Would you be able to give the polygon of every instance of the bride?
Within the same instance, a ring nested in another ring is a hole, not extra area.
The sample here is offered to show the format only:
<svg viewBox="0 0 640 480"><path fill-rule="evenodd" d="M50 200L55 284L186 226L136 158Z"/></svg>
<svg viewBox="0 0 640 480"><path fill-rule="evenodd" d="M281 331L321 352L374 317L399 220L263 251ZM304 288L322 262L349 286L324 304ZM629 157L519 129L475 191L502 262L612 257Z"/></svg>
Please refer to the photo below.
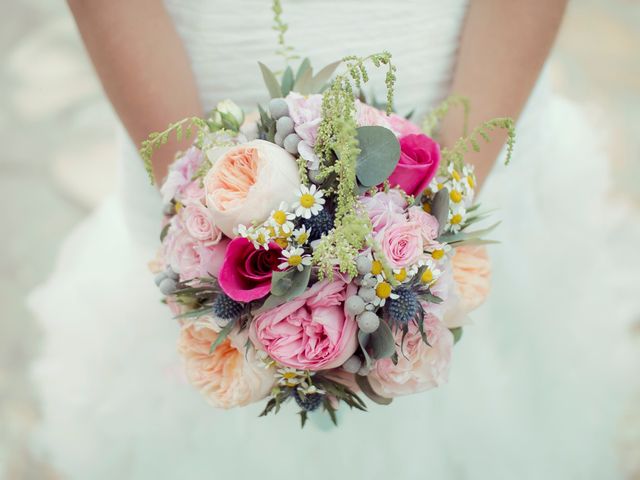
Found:
<svg viewBox="0 0 640 480"><path fill-rule="evenodd" d="M632 287L640 284L638 259L619 209L604 199L609 187L606 156L594 129L576 106L550 92L543 67L564 11L564 0L516 1L506 0L298 0L285 2L288 41L318 66L348 55L390 50L398 67L397 108L403 114L418 104L417 118L452 91L471 98L471 125L496 116L519 117L517 151L510 167L500 165L500 138L470 158L483 185L481 201L498 209L503 222L496 236L504 242L492 249L495 290L459 343L449 385L423 394L399 399L384 409L372 407L370 414L345 413L337 430L316 421L302 432L292 415L256 419L261 405L229 411L214 410L185 382L175 349L178 327L163 304L145 263L155 254L161 205L157 191L149 185L135 147L150 132L188 115L201 115L222 99L232 98L247 110L255 109L255 99L267 100L255 61L278 67L269 1L180 0L98 1L68 0L85 43L107 93L123 124L118 190L68 237L52 277L29 299L46 332L45 346L32 371L42 404L42 423L32 447L68 479L276 478L593 479L622 478L615 441L638 367L631 346L630 320L637 303ZM155 156L154 175L162 180L176 151L186 144L170 143ZM462 118L451 115L440 130L440 142L450 146L460 129Z"/></svg>

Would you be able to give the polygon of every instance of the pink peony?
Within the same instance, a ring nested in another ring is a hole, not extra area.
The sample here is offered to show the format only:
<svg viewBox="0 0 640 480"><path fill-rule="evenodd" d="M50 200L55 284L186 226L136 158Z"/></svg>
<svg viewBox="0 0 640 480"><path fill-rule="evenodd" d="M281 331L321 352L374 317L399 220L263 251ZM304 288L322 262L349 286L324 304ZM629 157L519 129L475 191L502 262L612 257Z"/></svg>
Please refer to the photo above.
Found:
<svg viewBox="0 0 640 480"><path fill-rule="evenodd" d="M417 222L420 226L420 230L425 247L426 246L435 248L437 244L436 239L438 237L439 221L433 216L424 211L421 207L413 206L408 209L408 217L410 221Z"/></svg>
<svg viewBox="0 0 640 480"><path fill-rule="evenodd" d="M178 344L178 351L184 360L187 377L192 384L201 391L211 405L218 408L229 408L246 405L261 400L267 396L274 384L274 373L272 368L266 368L256 357L256 351L252 348L246 348L247 338L246 332L233 332L210 354L210 345L219 337L215 326L206 322L186 322L182 328Z"/></svg>
<svg viewBox="0 0 640 480"><path fill-rule="evenodd" d="M399 269L404 267L408 267L414 264L424 255L423 250L423 243L420 224L416 222L403 220L402 222L392 224L386 227L377 237L381 245L384 254L391 267Z"/></svg>
<svg viewBox="0 0 640 480"><path fill-rule="evenodd" d="M251 324L250 338L254 344L262 347L275 360L284 365L298 369L315 371L334 368L343 364L357 349L357 325L354 319L347 316L343 309L346 285L344 279L336 279L332 281L325 280L315 284L301 295L286 303L258 315Z"/></svg>
<svg viewBox="0 0 640 480"><path fill-rule="evenodd" d="M388 358L378 360L368 377L372 387L380 395L388 398L420 392L440 385L447 382L453 345L453 335L435 315L427 313L424 319L424 327L430 346L426 345L422 340L418 327L413 324L409 327L409 332L404 339L403 354L398 355L398 361L396 365ZM398 333L396 340L399 345L403 333Z"/></svg>
<svg viewBox="0 0 640 480"><path fill-rule="evenodd" d="M186 230L192 238L212 245L218 243L222 237L222 233L214 224L209 211L201 202L196 203L191 203L181 210L179 214L183 220Z"/></svg>
<svg viewBox="0 0 640 480"><path fill-rule="evenodd" d="M417 125L405 118L399 115L392 113L389 117L389 122L391 128L398 137L403 137L411 134L415 134L417 135L422 134L422 130Z"/></svg>
<svg viewBox="0 0 640 480"><path fill-rule="evenodd" d="M392 186L398 186L404 190L408 194L416 196L421 195L435 175L437 171L440 161L440 147L435 141L423 134L411 134L400 138L401 154L398 164L388 180Z"/></svg>
<svg viewBox="0 0 640 480"><path fill-rule="evenodd" d="M242 302L248 302L262 298L269 294L271 285L272 272L277 269L280 263L281 249L276 243L271 243L268 250L256 249L248 239L238 236L229 243L218 277L219 284L223 291L234 300Z"/></svg>
<svg viewBox="0 0 640 480"><path fill-rule="evenodd" d="M170 167L168 175L160 190L164 203L168 203L175 197L180 195L191 183L193 177L202 163L203 156L202 151L195 147L191 147L186 151L184 155L174 162Z"/></svg>
<svg viewBox="0 0 640 480"><path fill-rule="evenodd" d="M393 188L387 192L380 191L372 196L364 196L359 199L365 207L372 224L374 232L378 233L390 224L404 221L404 211L407 205L406 201L401 192Z"/></svg>
<svg viewBox="0 0 640 480"><path fill-rule="evenodd" d="M390 118L385 112L369 105L356 100L356 122L358 126L380 126L391 129Z"/></svg>
<svg viewBox="0 0 640 480"><path fill-rule="evenodd" d="M289 111L289 115L293 120L295 127L295 131L306 144L312 147L315 146L318 127L321 121L322 105L322 95L318 94L304 96L292 91L285 99L287 103Z"/></svg>

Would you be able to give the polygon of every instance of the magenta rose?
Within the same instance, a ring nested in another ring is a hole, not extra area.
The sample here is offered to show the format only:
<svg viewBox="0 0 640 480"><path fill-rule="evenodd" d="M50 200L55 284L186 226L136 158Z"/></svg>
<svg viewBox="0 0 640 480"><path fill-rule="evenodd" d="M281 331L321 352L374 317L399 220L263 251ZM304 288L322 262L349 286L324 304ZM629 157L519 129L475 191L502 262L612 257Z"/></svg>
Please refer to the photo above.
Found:
<svg viewBox="0 0 640 480"><path fill-rule="evenodd" d="M357 322L345 314L343 305L346 294L346 282L340 278L333 281L326 280L316 283L301 295L286 303L258 315L251 324L250 337L256 348L262 348L275 360L283 365L297 369L314 371L334 368L343 364L357 349Z"/></svg>
<svg viewBox="0 0 640 480"><path fill-rule="evenodd" d="M440 149L438 143L427 136L423 134L411 134L400 138L401 154L399 161L395 169L389 178L390 186L398 186L411 195L418 196L424 191L437 172L440 161Z"/></svg>
<svg viewBox="0 0 640 480"><path fill-rule="evenodd" d="M270 291L272 275L273 271L277 269L280 262L281 248L275 243L269 244L269 250L257 249L247 238L238 237L229 242L223 262L218 275L218 281L223 291L234 300L241 302L248 302L265 297Z"/></svg>

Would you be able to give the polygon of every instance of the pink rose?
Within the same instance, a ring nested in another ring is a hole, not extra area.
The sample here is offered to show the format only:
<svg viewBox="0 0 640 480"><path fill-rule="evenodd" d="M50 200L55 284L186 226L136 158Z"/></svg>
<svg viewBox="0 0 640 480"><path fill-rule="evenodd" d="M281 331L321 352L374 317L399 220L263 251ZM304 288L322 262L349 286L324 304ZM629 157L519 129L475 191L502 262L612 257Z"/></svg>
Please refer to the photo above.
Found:
<svg viewBox="0 0 640 480"><path fill-rule="evenodd" d="M195 147L190 147L183 156L178 159L170 166L168 175L160 190L164 203L169 203L175 197L180 195L183 191L191 182L194 175L200 166L203 158L202 151Z"/></svg>
<svg viewBox="0 0 640 480"><path fill-rule="evenodd" d="M238 406L244 406L262 399L267 396L274 384L274 375L273 368L266 368L256 357L256 349L246 348L247 332L234 331L210 354L210 345L219 337L215 326L206 322L188 322L183 325L178 344L178 351L183 358L188 379L206 398L209 403L215 407L227 409Z"/></svg>
<svg viewBox="0 0 640 480"><path fill-rule="evenodd" d="M417 222L420 226L420 231L422 235L423 241L426 246L435 246L437 244L436 239L438 237L439 223L437 219L433 216L424 211L421 207L413 206L408 209L408 217L410 221Z"/></svg>
<svg viewBox="0 0 640 480"><path fill-rule="evenodd" d="M269 250L257 249L247 238L237 237L230 242L227 248L225 257L219 272L218 279L221 288L231 298L240 302L248 302L262 298L269 294L271 285L272 272L277 269L280 263L281 249L276 243L270 243Z"/></svg>
<svg viewBox="0 0 640 480"><path fill-rule="evenodd" d="M403 354L398 355L398 361L396 365L388 358L378 360L368 377L372 387L380 395L388 398L420 392L440 385L447 382L453 345L453 335L435 315L427 313L424 319L424 329L431 347L423 342L417 326L411 323L408 333L404 339ZM402 333L398 333L396 340L399 344L402 338Z"/></svg>
<svg viewBox="0 0 640 480"><path fill-rule="evenodd" d="M202 242L195 239L188 233L181 217L177 215L171 218L171 226L167 235L163 242L163 255L167 263L180 277L183 282L206 276L216 275L220 263L220 259L224 253L226 242L222 241L214 244Z"/></svg>
<svg viewBox="0 0 640 480"><path fill-rule="evenodd" d="M435 141L423 134L411 134L400 138L401 154L398 164L388 180L392 186L398 186L404 190L408 194L416 196L421 195L435 175L437 171L440 161L440 147Z"/></svg>
<svg viewBox="0 0 640 480"><path fill-rule="evenodd" d="M295 131L306 144L312 147L315 146L318 127L321 121L322 107L322 94L317 94L304 96L292 91L285 99L289 110L289 116L293 119Z"/></svg>
<svg viewBox="0 0 640 480"><path fill-rule="evenodd" d="M403 137L411 134L415 134L417 135L422 134L422 130L415 124L409 120L399 115L392 113L389 117L389 121L391 129L395 132L398 137Z"/></svg>
<svg viewBox="0 0 640 480"><path fill-rule="evenodd" d="M400 268L407 267L414 264L424 255L423 250L423 242L419 222L404 221L392 224L386 227L378 236L383 252L392 268Z"/></svg>
<svg viewBox="0 0 640 480"><path fill-rule="evenodd" d="M395 189L391 189L387 192L380 191L371 196L361 196L360 201L365 207L372 224L374 232L377 233L384 229L388 224L404 221L404 211L407 205L406 201L401 192Z"/></svg>
<svg viewBox="0 0 640 480"><path fill-rule="evenodd" d="M221 239L222 233L214 224L209 211L205 206L200 203L191 203L181 210L180 213L187 231L194 239L212 244L218 243Z"/></svg>
<svg viewBox="0 0 640 480"><path fill-rule="evenodd" d="M334 368L343 364L357 349L357 325L354 319L347 316L343 309L346 283L341 278L333 281L324 280L315 284L301 295L282 305L260 314L251 322L250 337L254 344L262 347L275 360L284 365L298 369L315 371Z"/></svg>

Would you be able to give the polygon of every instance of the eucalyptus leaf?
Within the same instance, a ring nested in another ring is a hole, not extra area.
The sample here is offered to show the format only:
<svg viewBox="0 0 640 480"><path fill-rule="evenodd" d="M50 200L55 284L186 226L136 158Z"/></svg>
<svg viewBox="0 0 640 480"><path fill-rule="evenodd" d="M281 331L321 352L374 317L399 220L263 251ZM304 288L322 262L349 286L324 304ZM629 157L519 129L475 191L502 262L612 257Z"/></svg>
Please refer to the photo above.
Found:
<svg viewBox="0 0 640 480"><path fill-rule="evenodd" d="M494 230L501 222L496 222L490 226L483 229L470 232L465 231L461 231L457 233L453 234L447 234L441 235L438 239L438 241L446 243L450 243L462 241L474 240L478 240L482 237Z"/></svg>
<svg viewBox="0 0 640 480"><path fill-rule="evenodd" d="M209 352L211 355L219 345L224 341L235 326L235 321L231 321L226 325L224 326L218 334L218 336L215 341L211 344Z"/></svg>
<svg viewBox="0 0 640 480"><path fill-rule="evenodd" d="M309 58L304 58L300 64L295 77L296 81L303 75L305 71L311 68L311 64Z"/></svg>
<svg viewBox="0 0 640 480"><path fill-rule="evenodd" d="M174 316L174 319L176 319L197 318L211 313L211 307L205 307L207 308L203 308L195 310L188 311Z"/></svg>
<svg viewBox="0 0 640 480"><path fill-rule="evenodd" d="M292 90L301 94L304 95L311 93L310 89L312 84L313 75L313 71L311 67L310 67L304 71L300 77L296 79Z"/></svg>
<svg viewBox="0 0 640 480"><path fill-rule="evenodd" d="M437 296L432 294L433 293L426 292L421 295L424 299L430 303L437 304L443 303L443 299Z"/></svg>
<svg viewBox="0 0 640 480"><path fill-rule="evenodd" d="M360 149L360 153L357 159L357 164L356 171L358 180L363 186L372 187L384 182L391 174L395 168L400 158L400 145L396 137L392 131L384 127L378 126L365 126L357 128L357 137Z"/></svg>
<svg viewBox="0 0 640 480"><path fill-rule="evenodd" d="M271 294L278 296L285 296L290 289L292 288L293 284L293 280L295 273L295 269L290 269L285 271L274 271L272 275L271 286Z"/></svg>
<svg viewBox="0 0 640 480"><path fill-rule="evenodd" d="M455 248L462 246L480 246L484 245L497 244L501 243L500 241L480 239L476 238L472 238L467 240L461 240L453 242L450 245Z"/></svg>
<svg viewBox="0 0 640 480"><path fill-rule="evenodd" d="M447 188L441 188L435 195L431 204L431 214L438 220L439 226L438 232L439 236L443 232L448 220L449 206L449 192Z"/></svg>
<svg viewBox="0 0 640 480"><path fill-rule="evenodd" d="M396 352L396 346L394 337L388 324L384 321L380 321L378 329L370 335L370 342L372 349L372 357L375 359L379 359L391 357Z"/></svg>
<svg viewBox="0 0 640 480"><path fill-rule="evenodd" d="M319 71L313 78L311 82L310 89L310 93L320 93L322 89L329 80L338 67L343 61L336 61L326 66Z"/></svg>
<svg viewBox="0 0 640 480"><path fill-rule="evenodd" d="M367 350L370 338L370 334L362 332L361 330L358 330L358 335L357 333L359 345L364 357L366 367L368 368L372 365L372 360Z"/></svg>
<svg viewBox="0 0 640 480"><path fill-rule="evenodd" d="M366 396L374 402L383 405L389 405L392 401L392 399L380 396L373 389L368 379L368 377L359 375L355 375L356 382L358 386Z"/></svg>
<svg viewBox="0 0 640 480"><path fill-rule="evenodd" d="M284 72L282 78L281 87L282 97L286 97L287 95L292 89L294 83L293 70L288 65Z"/></svg>
<svg viewBox="0 0 640 480"><path fill-rule="evenodd" d="M260 67L265 84L269 92L271 98L277 98L281 97L281 93L282 91L279 82L274 74L267 66L260 62L258 62Z"/></svg>
<svg viewBox="0 0 640 480"><path fill-rule="evenodd" d="M258 309L252 310L252 314L255 316L260 314L268 310L272 309L281 305L287 302L287 298L283 296L279 296L271 294L267 298L263 304Z"/></svg>

